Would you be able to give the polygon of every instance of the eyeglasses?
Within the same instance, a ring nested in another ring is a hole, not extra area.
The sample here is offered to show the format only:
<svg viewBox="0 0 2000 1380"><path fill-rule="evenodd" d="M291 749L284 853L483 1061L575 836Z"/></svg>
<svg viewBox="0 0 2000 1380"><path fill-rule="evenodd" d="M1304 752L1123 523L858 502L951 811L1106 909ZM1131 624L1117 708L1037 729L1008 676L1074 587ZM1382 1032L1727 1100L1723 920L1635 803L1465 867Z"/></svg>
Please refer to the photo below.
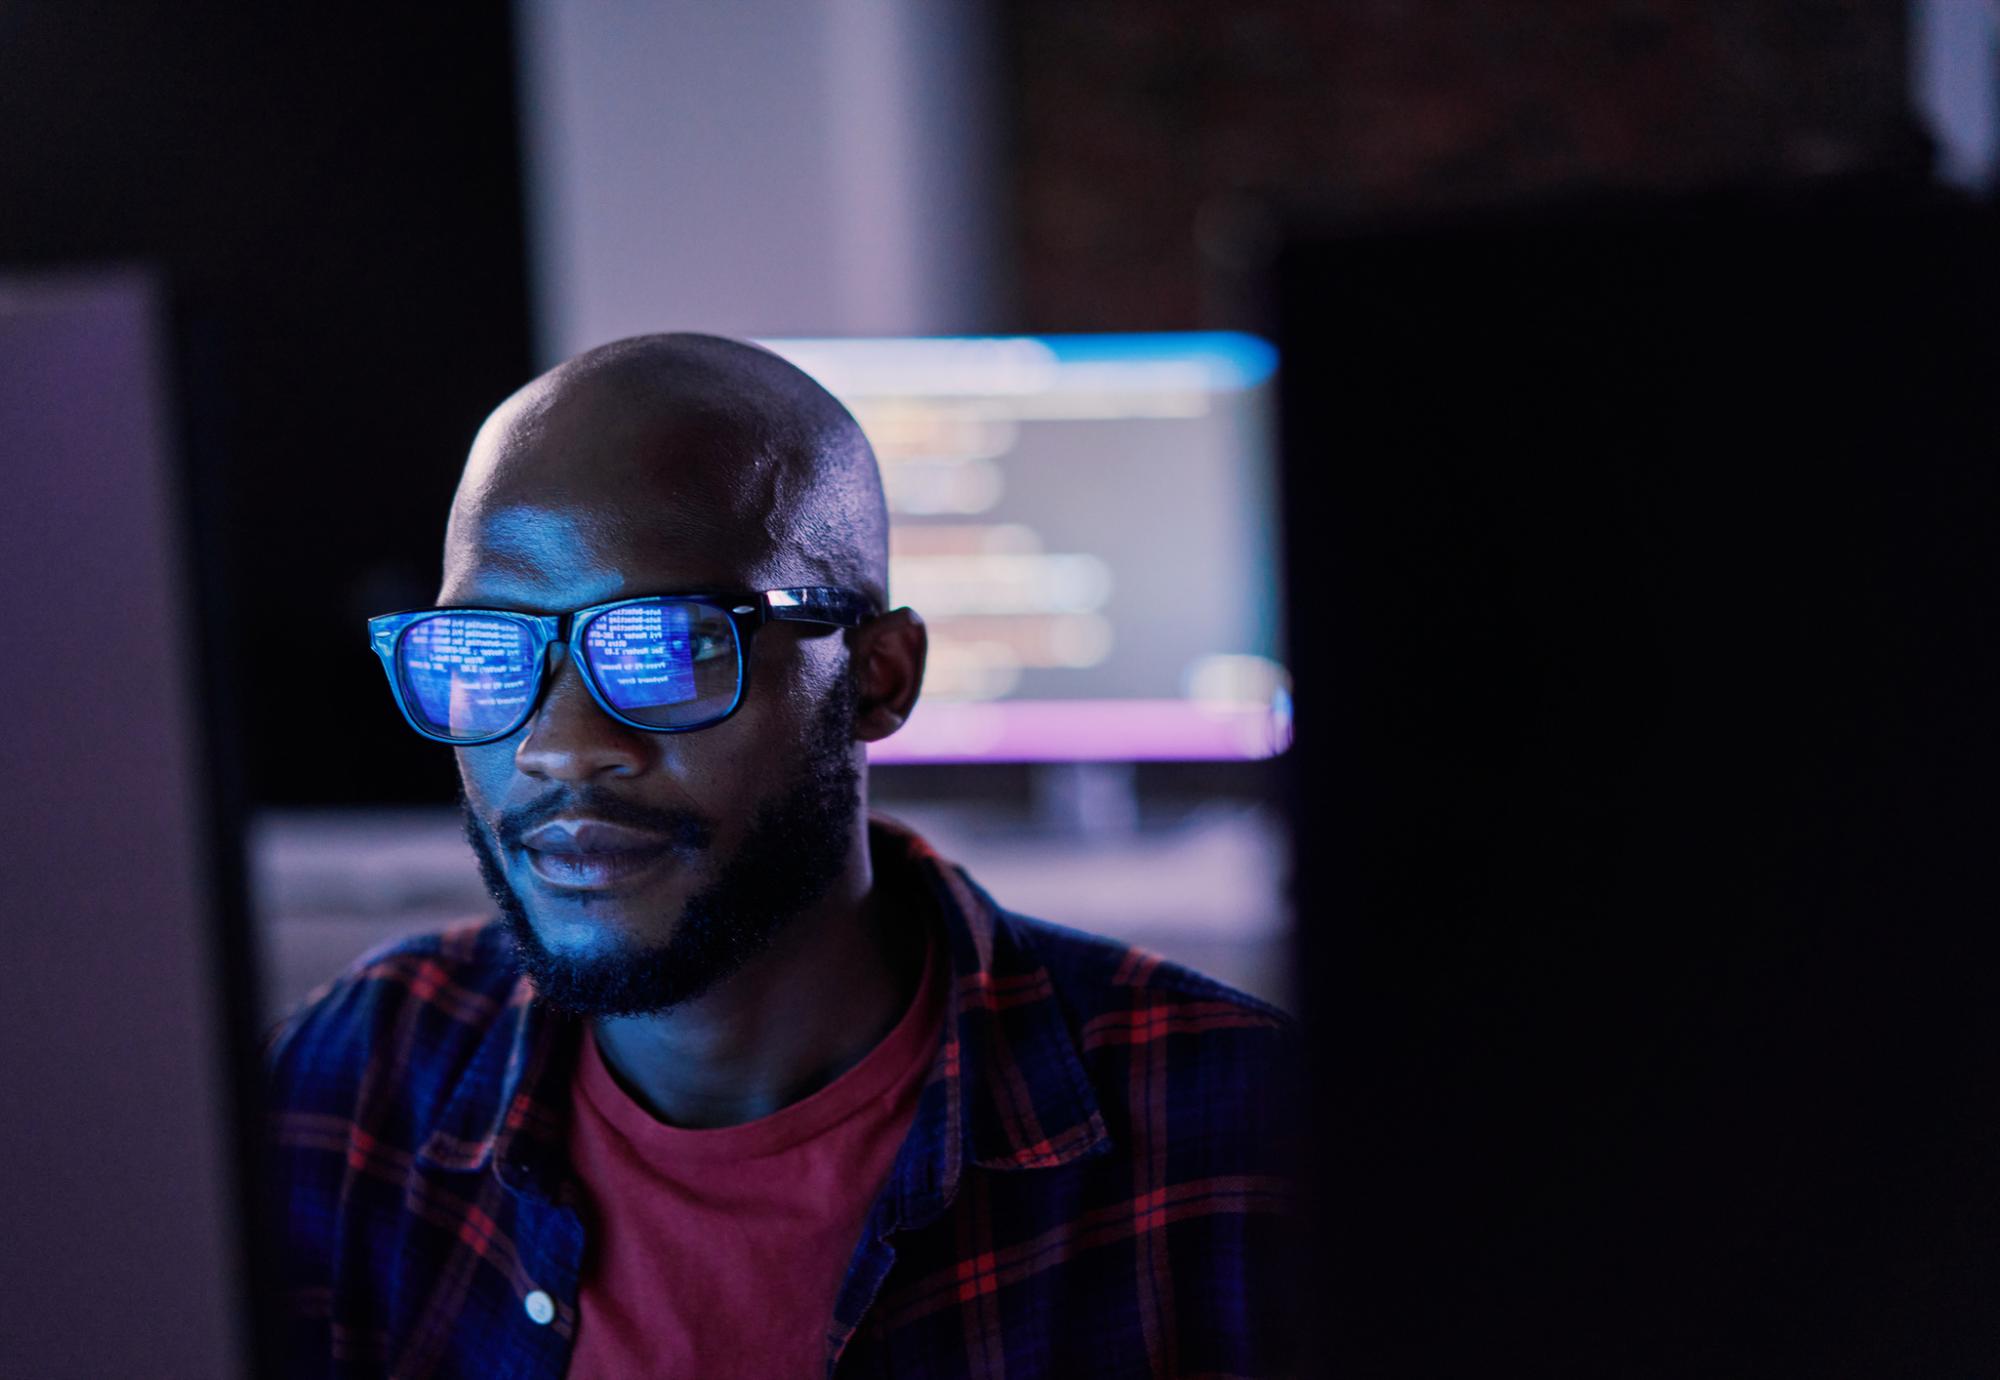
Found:
<svg viewBox="0 0 2000 1380"><path fill-rule="evenodd" d="M507 738L529 720L546 688L555 653L568 653L597 704L616 722L645 731L673 733L708 727L729 717L744 699L750 639L765 622L783 621L857 627L876 615L872 601L856 591L810 586L748 594L695 593L625 599L549 616L494 609L452 607L386 614L368 619L371 645L383 665L398 707L415 732L436 741L468 746Z"/></svg>

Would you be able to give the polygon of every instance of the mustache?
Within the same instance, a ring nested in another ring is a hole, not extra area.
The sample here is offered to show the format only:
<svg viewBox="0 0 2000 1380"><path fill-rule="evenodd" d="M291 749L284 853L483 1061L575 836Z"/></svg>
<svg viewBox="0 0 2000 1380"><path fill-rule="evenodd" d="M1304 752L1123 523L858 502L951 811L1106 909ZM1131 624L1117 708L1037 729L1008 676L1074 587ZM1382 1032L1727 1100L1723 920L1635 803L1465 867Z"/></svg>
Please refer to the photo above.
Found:
<svg viewBox="0 0 2000 1380"><path fill-rule="evenodd" d="M560 816L587 816L662 836L670 846L684 852L702 852L712 845L716 828L711 820L692 811L670 810L639 804L598 785L556 790L500 813L491 824L496 839L504 848L519 850L527 832Z"/></svg>

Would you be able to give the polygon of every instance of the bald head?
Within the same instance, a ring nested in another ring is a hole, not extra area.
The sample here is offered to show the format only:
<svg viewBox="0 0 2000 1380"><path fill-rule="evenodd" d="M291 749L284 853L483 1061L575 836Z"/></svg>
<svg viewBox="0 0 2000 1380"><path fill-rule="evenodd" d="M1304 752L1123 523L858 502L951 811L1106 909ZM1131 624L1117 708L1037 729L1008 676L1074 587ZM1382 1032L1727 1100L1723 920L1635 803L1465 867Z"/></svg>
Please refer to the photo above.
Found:
<svg viewBox="0 0 2000 1380"><path fill-rule="evenodd" d="M886 608L887 514L876 460L865 437L844 406L805 373L766 349L718 337L680 333L635 337L591 350L532 381L496 409L478 433L453 503L445 550L446 587L464 579L467 560L535 566L562 544L614 551L657 546L691 567L750 571L769 585L828 584L858 589Z"/></svg>

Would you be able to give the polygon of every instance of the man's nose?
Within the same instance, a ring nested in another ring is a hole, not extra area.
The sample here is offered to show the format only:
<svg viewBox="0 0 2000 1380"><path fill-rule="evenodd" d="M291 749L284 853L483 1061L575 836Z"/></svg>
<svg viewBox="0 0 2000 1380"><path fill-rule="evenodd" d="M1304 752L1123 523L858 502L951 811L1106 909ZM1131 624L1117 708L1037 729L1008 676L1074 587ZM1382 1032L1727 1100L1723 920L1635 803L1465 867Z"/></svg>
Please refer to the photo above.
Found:
<svg viewBox="0 0 2000 1380"><path fill-rule="evenodd" d="M592 698L578 668L566 657L552 670L553 680L515 753L516 768L533 778L579 783L600 776L634 776L644 769L651 749L648 735L612 720Z"/></svg>

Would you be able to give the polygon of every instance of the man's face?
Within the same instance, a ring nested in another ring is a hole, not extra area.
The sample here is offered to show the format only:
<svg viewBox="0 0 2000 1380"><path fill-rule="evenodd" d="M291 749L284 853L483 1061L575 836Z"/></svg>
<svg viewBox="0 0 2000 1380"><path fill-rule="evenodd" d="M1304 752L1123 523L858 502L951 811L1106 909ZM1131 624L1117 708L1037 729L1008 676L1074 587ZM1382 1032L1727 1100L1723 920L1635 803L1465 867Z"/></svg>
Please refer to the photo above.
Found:
<svg viewBox="0 0 2000 1380"><path fill-rule="evenodd" d="M573 666L561 660L534 718L508 740L457 749L468 838L538 992L552 1004L585 1015L628 1015L663 1009L698 995L740 968L831 885L851 846L860 789L852 736L854 695L839 631L781 622L764 626L750 643L744 701L729 720L688 733L658 734L621 726L598 709ZM750 591L812 581L760 550L761 533L715 516L726 508L685 487L676 494L632 494L615 483L523 486L486 495L453 520L440 602L548 613L639 595L709 590Z"/></svg>

